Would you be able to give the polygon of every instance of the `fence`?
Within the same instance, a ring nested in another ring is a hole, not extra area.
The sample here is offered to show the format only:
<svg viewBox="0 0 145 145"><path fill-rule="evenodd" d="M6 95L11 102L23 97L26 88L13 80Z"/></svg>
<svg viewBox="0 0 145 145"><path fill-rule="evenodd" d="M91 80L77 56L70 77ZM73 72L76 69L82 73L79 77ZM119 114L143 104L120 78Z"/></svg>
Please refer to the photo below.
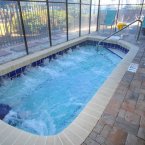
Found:
<svg viewBox="0 0 145 145"><path fill-rule="evenodd" d="M117 19L120 20L124 19L126 21L131 21L142 14L144 14L144 6L143 8L144 1L140 1L140 3L134 4L126 3L128 4L121 3L120 4L121 0L116 0L113 5L114 0L110 0L110 4L105 5L101 3L101 0L42 0L1 0L0 3L0 50L5 49L10 47L19 46L19 50L22 45L25 45L25 50L27 54L37 50L33 50L34 46L36 45L43 49L47 47L73 39L83 35L85 35L98 30L99 21L101 21L104 15L104 11L111 8L116 9L117 13ZM43 43L47 44L42 47ZM16 48L12 50L17 50Z"/></svg>

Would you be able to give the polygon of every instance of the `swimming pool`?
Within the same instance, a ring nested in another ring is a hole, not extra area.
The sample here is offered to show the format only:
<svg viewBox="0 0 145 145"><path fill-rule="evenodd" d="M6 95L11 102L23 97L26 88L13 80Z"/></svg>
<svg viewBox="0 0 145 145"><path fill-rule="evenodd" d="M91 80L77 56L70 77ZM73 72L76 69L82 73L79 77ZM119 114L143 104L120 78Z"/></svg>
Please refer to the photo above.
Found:
<svg viewBox="0 0 145 145"><path fill-rule="evenodd" d="M96 50L96 46L90 45L86 45L84 46L77 46L76 49L70 49L66 54L62 55L57 55L50 61L47 59L45 60L43 65L33 68L28 68L22 76L12 80L4 80L3 84L0 88L0 103L7 104L13 108L6 117L5 115L4 121L16 127L29 132L40 135L52 135L56 134L60 132L70 124L79 114L89 101L111 73L112 71L121 60L121 58L107 49L103 48L98 52Z"/></svg>

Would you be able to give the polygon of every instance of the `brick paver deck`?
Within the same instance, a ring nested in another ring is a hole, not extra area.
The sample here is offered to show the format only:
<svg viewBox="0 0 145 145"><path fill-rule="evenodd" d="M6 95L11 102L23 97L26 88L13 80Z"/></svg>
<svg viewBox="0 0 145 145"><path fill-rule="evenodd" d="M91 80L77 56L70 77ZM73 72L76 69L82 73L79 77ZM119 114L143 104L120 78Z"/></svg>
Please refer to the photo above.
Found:
<svg viewBox="0 0 145 145"><path fill-rule="evenodd" d="M142 42L142 44L140 44L140 49L133 61L133 63L135 63L139 64L139 68L137 72L136 73L126 72L116 91L110 101L100 119L93 130L90 134L86 139L82 145L145 145L145 47Z"/></svg>

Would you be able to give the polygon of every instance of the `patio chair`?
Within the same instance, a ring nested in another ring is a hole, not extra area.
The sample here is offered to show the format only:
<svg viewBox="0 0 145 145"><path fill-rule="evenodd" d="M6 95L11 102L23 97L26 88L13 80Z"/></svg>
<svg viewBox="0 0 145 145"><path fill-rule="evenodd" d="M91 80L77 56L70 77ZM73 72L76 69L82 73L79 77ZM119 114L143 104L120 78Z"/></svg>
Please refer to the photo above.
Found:
<svg viewBox="0 0 145 145"><path fill-rule="evenodd" d="M115 22L116 12L116 10L107 10L106 15L104 20L104 24L103 25L107 26L105 27L111 26L111 31L112 29L112 27Z"/></svg>
<svg viewBox="0 0 145 145"><path fill-rule="evenodd" d="M142 32L145 37L145 18L144 16L142 23Z"/></svg>

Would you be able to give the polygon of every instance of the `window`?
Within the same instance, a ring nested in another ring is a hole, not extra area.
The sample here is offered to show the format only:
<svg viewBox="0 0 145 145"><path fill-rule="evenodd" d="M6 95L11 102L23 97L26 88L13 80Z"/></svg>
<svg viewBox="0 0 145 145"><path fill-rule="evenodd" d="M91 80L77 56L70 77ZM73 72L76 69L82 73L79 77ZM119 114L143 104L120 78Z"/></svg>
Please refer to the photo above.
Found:
<svg viewBox="0 0 145 145"><path fill-rule="evenodd" d="M79 37L79 21L80 9L80 5L78 4L68 4L68 28L69 32L68 30L69 38L69 40L75 38Z"/></svg>
<svg viewBox="0 0 145 145"><path fill-rule="evenodd" d="M81 9L81 35L88 34L89 32L89 21L90 13L89 15L90 11L90 5L86 5L82 4Z"/></svg>
<svg viewBox="0 0 145 145"><path fill-rule="evenodd" d="M66 7L65 3L49 3L50 15L51 31L52 44L55 45L66 41Z"/></svg>
<svg viewBox="0 0 145 145"><path fill-rule="evenodd" d="M22 13L26 35L29 50L29 54L30 53L40 50L48 48L50 46L49 43L48 23L47 10L46 3L42 2L21 2ZM41 38L41 42L40 40Z"/></svg>

